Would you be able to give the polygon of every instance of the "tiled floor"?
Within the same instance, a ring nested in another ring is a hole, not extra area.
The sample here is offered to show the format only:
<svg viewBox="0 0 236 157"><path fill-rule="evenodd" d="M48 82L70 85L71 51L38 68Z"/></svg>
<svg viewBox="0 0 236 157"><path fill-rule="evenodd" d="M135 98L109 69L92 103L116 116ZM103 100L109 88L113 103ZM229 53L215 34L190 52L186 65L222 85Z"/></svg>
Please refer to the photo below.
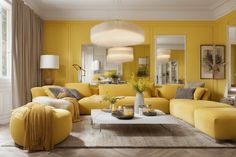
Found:
<svg viewBox="0 0 236 157"><path fill-rule="evenodd" d="M160 157L200 157L198 156L205 157L236 157L236 149L181 149L171 149L167 148L163 149L100 149L102 148L96 149L55 149L49 152L43 151L41 152L29 153L18 148L14 147L5 147L0 146L0 157L55 157L64 157L62 156L71 157L106 157ZM4 125L6 126L0 126L0 145L2 145L8 141L12 140L9 132L9 128L8 125Z"/></svg>

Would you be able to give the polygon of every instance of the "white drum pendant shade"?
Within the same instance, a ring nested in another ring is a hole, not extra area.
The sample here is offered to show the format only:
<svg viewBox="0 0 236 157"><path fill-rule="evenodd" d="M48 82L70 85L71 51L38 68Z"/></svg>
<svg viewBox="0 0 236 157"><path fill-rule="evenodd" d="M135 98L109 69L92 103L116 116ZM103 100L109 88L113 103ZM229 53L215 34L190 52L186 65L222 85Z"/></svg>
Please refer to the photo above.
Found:
<svg viewBox="0 0 236 157"><path fill-rule="evenodd" d="M112 48L109 48L108 51L107 58L107 62L112 63L116 63L118 64L126 62L130 62L134 60L133 52L133 48L129 47L116 47Z"/></svg>
<svg viewBox="0 0 236 157"><path fill-rule="evenodd" d="M169 61L170 57L170 55L171 51L167 49L157 49L157 62L161 64L166 63Z"/></svg>
<svg viewBox="0 0 236 157"><path fill-rule="evenodd" d="M123 21L115 20L114 21L110 21L106 22L96 25L92 28L90 34L91 32L90 38L92 43L99 46L106 47L120 47L134 45L142 44L144 42L145 38L144 31L136 25Z"/></svg>

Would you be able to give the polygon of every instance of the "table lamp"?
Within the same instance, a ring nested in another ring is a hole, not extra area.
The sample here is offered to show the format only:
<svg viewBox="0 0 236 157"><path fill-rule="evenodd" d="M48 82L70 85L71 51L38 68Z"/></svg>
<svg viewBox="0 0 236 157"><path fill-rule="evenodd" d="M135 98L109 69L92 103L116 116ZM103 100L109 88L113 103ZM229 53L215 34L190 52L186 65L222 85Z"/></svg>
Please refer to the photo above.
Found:
<svg viewBox="0 0 236 157"><path fill-rule="evenodd" d="M55 55L41 55L40 58L40 69L51 69L49 70L55 69L59 69L59 56ZM52 85L54 82L53 78L51 78L48 74L44 79L44 85Z"/></svg>

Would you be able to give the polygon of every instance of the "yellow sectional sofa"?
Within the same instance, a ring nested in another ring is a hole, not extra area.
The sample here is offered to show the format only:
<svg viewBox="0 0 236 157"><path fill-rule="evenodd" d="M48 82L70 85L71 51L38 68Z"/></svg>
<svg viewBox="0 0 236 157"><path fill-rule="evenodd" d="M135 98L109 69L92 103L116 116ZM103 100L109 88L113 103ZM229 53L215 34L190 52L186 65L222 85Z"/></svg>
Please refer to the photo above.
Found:
<svg viewBox="0 0 236 157"><path fill-rule="evenodd" d="M233 114L236 110L231 106L226 104L210 101L209 101L211 93L208 89L204 88L196 88L193 100L187 99L175 99L176 95L177 88L182 88L184 85L176 85L172 84L168 85L164 85L161 87L156 87L152 84L150 84L148 89L144 91L144 98L145 104L151 105L154 109L158 109L168 114L169 113L174 116L185 121L199 129L210 136L217 139L236 139L236 133L235 128L230 126L226 126L227 122L231 125L235 125L236 120ZM127 84L112 84L100 85L97 87L82 83L67 83L64 87L77 89L84 97L78 101L79 105L80 114L90 114L91 109L101 109L106 108L110 105L103 102L101 98L105 95L116 96L124 96L124 99L119 100L116 104L116 106L125 105L133 105L135 100L135 96L136 94L131 85ZM32 95L34 99L34 97L43 96L47 95L43 89L43 87L37 87L32 89ZM223 133L228 131L225 128L229 129L231 133L228 136ZM225 110L230 115L223 119L224 115ZM218 122L220 118L221 119L219 124Z"/></svg>
<svg viewBox="0 0 236 157"><path fill-rule="evenodd" d="M126 106L130 106L134 104L135 98L136 93L133 88L130 84L106 84L104 85L99 85L98 88L98 95L82 98L84 99L79 100L80 108L80 113L83 114L90 114L92 108L93 109L98 109L107 108L109 105L106 103L102 102L102 98L104 95L115 96L124 96L124 98L120 100L114 105L119 106L125 105ZM169 113L169 102L167 99L159 97L155 97L155 95L153 95L155 89L153 83L151 86L150 84L148 89L144 91L144 100L145 104L151 105L153 108L161 110L166 113ZM64 87L68 87L67 83Z"/></svg>

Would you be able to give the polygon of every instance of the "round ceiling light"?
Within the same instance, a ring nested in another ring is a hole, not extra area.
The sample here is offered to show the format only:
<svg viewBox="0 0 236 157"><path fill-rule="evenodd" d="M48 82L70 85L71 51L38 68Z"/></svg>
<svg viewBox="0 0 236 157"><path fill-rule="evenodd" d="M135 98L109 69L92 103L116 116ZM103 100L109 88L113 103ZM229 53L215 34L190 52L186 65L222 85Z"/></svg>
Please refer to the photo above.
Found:
<svg viewBox="0 0 236 157"><path fill-rule="evenodd" d="M104 47L118 47L134 45L142 44L143 43L145 39L144 30L143 30L139 27L136 25L123 21L118 20L114 20L114 21L103 22L103 23L96 25L91 29L90 36L91 42L96 45Z"/></svg>
<svg viewBox="0 0 236 157"><path fill-rule="evenodd" d="M134 60L133 52L133 48L129 47L116 47L112 48L109 48L108 51L107 58L107 62L112 63L116 63L118 64L126 62L130 62Z"/></svg>
<svg viewBox="0 0 236 157"><path fill-rule="evenodd" d="M169 61L170 57L171 50L167 49L157 49L157 62L161 64L166 63Z"/></svg>

